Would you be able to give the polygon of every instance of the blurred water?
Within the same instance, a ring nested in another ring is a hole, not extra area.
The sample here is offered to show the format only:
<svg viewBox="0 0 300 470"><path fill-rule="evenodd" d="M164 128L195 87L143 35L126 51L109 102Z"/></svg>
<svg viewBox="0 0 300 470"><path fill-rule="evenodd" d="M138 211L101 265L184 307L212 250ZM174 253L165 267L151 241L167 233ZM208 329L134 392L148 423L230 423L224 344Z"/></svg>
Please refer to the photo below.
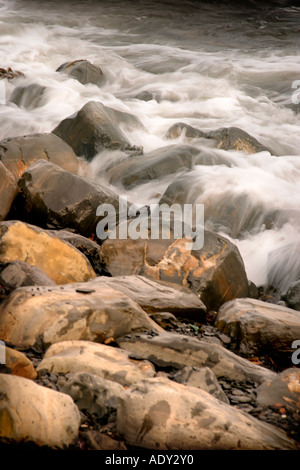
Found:
<svg viewBox="0 0 300 470"><path fill-rule="evenodd" d="M247 214L259 207L262 214L277 213L271 226L267 226L263 217L257 219L254 229L236 235L225 225L210 220L210 227L232 238L239 248L244 260L249 278L258 284L271 282L282 291L292 281L300 276L295 260L299 259L300 158L299 105L292 102L293 82L300 79L299 41L300 23L300 8L284 2L249 2L245 4L224 1L200 2L171 0L159 1L123 1L118 0L58 2L9 1L0 1L0 66L22 71L26 77L5 83L6 103L0 105L0 139L35 132L50 132L61 120L77 111L90 100L100 101L106 105L136 115L145 126L145 130L137 129L125 133L132 143L143 146L145 153L170 144L163 137L172 124L181 121L205 131L232 126L240 127L258 139L271 151L249 156L231 151L203 148L203 141L193 141L193 145L224 159L228 163L216 165L198 165L186 176L186 202L218 205L221 200L234 205L244 201ZM86 85L55 71L65 61L86 58L101 67L106 77L105 86ZM8 100L17 85L37 83L47 88L41 106L31 109L19 107ZM178 176L172 175L137 187L127 194L137 202L157 202L165 190ZM107 163L125 158L119 152L96 157L92 165L95 178L100 172L104 180ZM150 92L153 98L146 102L136 97L143 92ZM183 142L181 137L170 143Z"/></svg>

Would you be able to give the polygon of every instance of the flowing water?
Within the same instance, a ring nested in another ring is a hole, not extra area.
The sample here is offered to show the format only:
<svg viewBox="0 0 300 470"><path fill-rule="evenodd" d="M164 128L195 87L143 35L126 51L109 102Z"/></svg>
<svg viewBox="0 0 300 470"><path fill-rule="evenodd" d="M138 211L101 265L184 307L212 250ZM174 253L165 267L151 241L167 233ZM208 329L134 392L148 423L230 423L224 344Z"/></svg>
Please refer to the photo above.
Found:
<svg viewBox="0 0 300 470"><path fill-rule="evenodd" d="M77 111L87 102L93 100L137 116L145 126L125 134L134 145L142 145L145 153L171 144L184 142L184 135L173 141L166 141L165 134L173 123L183 122L205 131L234 126L246 130L270 150L252 155L205 147L201 138L190 143L215 158L208 164L196 165L191 171L179 176L175 174L140 185L128 192L129 199L142 203L157 202L171 182L180 177L184 183L186 202L204 202L226 213L227 205L236 210L241 221L250 219L242 231L232 231L231 222L223 224L210 219L210 227L231 238L239 247L249 278L258 285L271 283L281 291L300 276L300 211L300 130L299 119L300 81L300 8L286 2L250 2L246 3L221 1L203 2L170 0L158 1L140 0L123 2L118 0L60 2L6 1L0 0L0 66L22 71L26 77L5 82L6 101L0 107L0 139L36 132L50 132L61 120ZM103 86L85 85L55 70L64 62L84 58L101 67L107 80ZM37 83L47 88L41 105L31 110L8 101L14 89L21 84ZM110 152L96 156L92 163L93 177L105 180L107 162L118 161L123 155ZM152 99L137 99L144 92L149 92ZM267 224L265 216L271 216L271 223Z"/></svg>

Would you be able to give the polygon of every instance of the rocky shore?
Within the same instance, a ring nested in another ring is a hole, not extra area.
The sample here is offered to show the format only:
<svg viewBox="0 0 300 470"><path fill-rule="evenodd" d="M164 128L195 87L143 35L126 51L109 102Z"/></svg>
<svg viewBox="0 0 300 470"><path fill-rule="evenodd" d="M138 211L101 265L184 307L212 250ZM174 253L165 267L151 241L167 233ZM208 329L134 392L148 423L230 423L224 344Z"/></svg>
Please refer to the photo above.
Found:
<svg viewBox="0 0 300 470"><path fill-rule="evenodd" d="M247 277L243 260L237 247L230 239L205 228L203 248L195 250L188 248L185 238L152 239L149 227L149 239L112 238L98 239L96 227L103 216L96 214L100 204L110 204L119 215L119 196L109 185L118 182L125 191L172 173L182 172L183 179L168 187L160 202L184 204L186 177L194 165L206 164L211 156L193 146L193 138L202 139L206 146L252 154L268 150L244 130L230 127L204 132L180 122L168 131L164 148L148 154L126 138L126 130L144 126L137 117L94 101L86 104L74 115L68 116L50 133L10 137L0 142L0 341L0 347L5 349L5 360L0 366L0 447L17 446L36 449L121 450L148 449L167 450L300 450L300 351L300 280L293 282L283 294L268 286L256 286ZM278 215L257 213L241 221L242 200L234 207L223 204L208 207L207 220L221 220L231 229L230 236L237 236L264 217L270 225ZM105 81L103 71L87 61L81 60L61 65L56 72L69 74L82 83L93 83L100 87ZM108 169L108 184L97 183L91 178L90 163L95 155L120 149L124 155L122 161ZM14 92L13 102L37 106L45 91L32 86L22 86L22 74L1 68L1 79L20 80L18 93ZM185 136L184 145L171 142L183 132Z"/></svg>

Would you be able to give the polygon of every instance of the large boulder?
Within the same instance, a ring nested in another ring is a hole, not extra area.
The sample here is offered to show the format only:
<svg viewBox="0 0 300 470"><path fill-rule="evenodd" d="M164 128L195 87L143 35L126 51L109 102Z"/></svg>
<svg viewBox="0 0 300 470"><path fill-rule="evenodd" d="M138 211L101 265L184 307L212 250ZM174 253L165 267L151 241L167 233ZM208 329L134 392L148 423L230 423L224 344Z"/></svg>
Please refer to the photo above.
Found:
<svg viewBox="0 0 300 470"><path fill-rule="evenodd" d="M73 173L77 173L80 168L80 161L69 145L57 136L51 133L45 133L41 134L34 134L17 137L8 138L4 140L0 141L0 160L17 180L31 164L38 160L44 160L57 165L64 169Z"/></svg>
<svg viewBox="0 0 300 470"><path fill-rule="evenodd" d="M292 342L300 338L300 313L281 305L273 304L254 299L245 298L243 299L236 299L226 303L221 307L217 315L215 322L216 327L231 338L231 346L239 353L249 357L252 355L267 355L272 358L282 361L285 357L289 362L292 351Z"/></svg>
<svg viewBox="0 0 300 470"><path fill-rule="evenodd" d="M72 373L83 372L89 373L118 383L124 386L127 386L146 378L152 377L156 374L154 366L149 361L141 360L132 360L128 352L118 348L92 342L80 340L81 341L66 341L54 344L48 349L43 359L37 367L39 374L43 371L66 374Z"/></svg>
<svg viewBox="0 0 300 470"><path fill-rule="evenodd" d="M146 277L137 275L125 276L108 277L104 276L98 277L88 283L90 285L100 286L105 285L120 291L135 301L148 314L160 312L168 312L172 313L176 316L194 320L200 323L205 322L206 314L206 308L202 301L189 289L176 284L160 281L155 281Z"/></svg>
<svg viewBox="0 0 300 470"><path fill-rule="evenodd" d="M100 102L91 101L86 104L75 114L63 120L52 132L67 142L78 156L84 156L87 160L91 160L95 155L105 149L115 150L120 149L131 154L137 154L142 153L142 148L131 145L122 131L120 125L131 128L137 128L142 127L141 122L131 114L119 111L105 106Z"/></svg>
<svg viewBox="0 0 300 470"><path fill-rule="evenodd" d="M186 239L139 239L135 240L129 239L108 239L104 241L101 247L102 256L106 269L112 276L127 275L140 275L150 278L179 284L189 288L199 296L208 309L218 309L223 303L234 298L248 296L248 282L243 261L237 248L234 244L225 238L212 232L205 231L203 248L194 251L188 244Z"/></svg>
<svg viewBox="0 0 300 470"><path fill-rule="evenodd" d="M110 182L115 185L122 185L125 189L130 189L138 185L181 171L192 169L195 161L195 156L199 153L198 149L188 145L174 145L158 149L141 156L132 157L115 165L107 171L107 176Z"/></svg>
<svg viewBox="0 0 300 470"><path fill-rule="evenodd" d="M4 220L7 216L9 212L13 202L17 195L19 191L18 185L12 173L5 167L0 160L0 179L1 183L0 190L0 222Z"/></svg>
<svg viewBox="0 0 300 470"><path fill-rule="evenodd" d="M57 392L45 387L38 385L32 381L25 378L4 374L0 374L0 441L9 444L34 444L41 447L44 446L57 449L64 449L76 443L78 436L80 421L80 414L78 409L71 397L63 393Z"/></svg>
<svg viewBox="0 0 300 470"><path fill-rule="evenodd" d="M218 378L224 377L230 380L244 381L249 379L253 382L261 383L274 378L276 374L270 370L252 363L246 359L239 356L228 350L219 344L205 340L169 332L164 332L158 335L152 336L141 334L133 334L117 339L117 344L124 350L130 351L133 357L151 360L152 363L159 367L166 368L181 369L186 366L199 368L204 367L209 367Z"/></svg>
<svg viewBox="0 0 300 470"><path fill-rule="evenodd" d="M0 223L0 263L6 264L15 261L25 262L31 266L35 266L41 270L56 284L64 284L76 282L83 282L95 277L96 275L91 265L88 260L82 253L72 246L38 227L18 221L6 221Z"/></svg>
<svg viewBox="0 0 300 470"><path fill-rule="evenodd" d="M15 290L0 306L1 317L0 336L5 341L19 347L40 347L44 349L54 343L69 340L86 340L100 342L111 341L120 336L133 332L139 332L157 333L163 331L134 301L121 292L110 287L102 285L96 286L90 286L86 283L51 287L25 287Z"/></svg>
<svg viewBox="0 0 300 470"><path fill-rule="evenodd" d="M164 378L153 378L136 383L129 388L124 396L120 398L120 404L117 411L117 430L125 439L125 443L136 447L159 450L297 450L296 442L288 438L284 432L216 399L205 391L176 383Z"/></svg>
<svg viewBox="0 0 300 470"><path fill-rule="evenodd" d="M90 83L95 85L100 86L104 83L104 76L102 70L99 66L92 64L90 61L82 59L64 63L58 67L56 71L64 73L76 79L81 83L85 85Z"/></svg>
<svg viewBox="0 0 300 470"><path fill-rule="evenodd" d="M50 229L70 229L84 236L89 237L95 235L97 223L101 218L96 215L99 204L111 204L118 214L119 208L119 199L118 195L108 188L101 184L97 185L82 177L67 171L52 163L40 160L31 165L25 172L20 179L18 183L21 191L14 204L12 210L12 215L34 225Z"/></svg>

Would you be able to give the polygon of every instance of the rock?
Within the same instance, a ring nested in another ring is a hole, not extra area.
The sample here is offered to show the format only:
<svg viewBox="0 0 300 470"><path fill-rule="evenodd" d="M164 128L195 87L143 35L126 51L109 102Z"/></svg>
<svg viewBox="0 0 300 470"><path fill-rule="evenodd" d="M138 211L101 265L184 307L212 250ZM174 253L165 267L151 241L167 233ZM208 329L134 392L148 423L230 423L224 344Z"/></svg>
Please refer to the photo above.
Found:
<svg viewBox="0 0 300 470"><path fill-rule="evenodd" d="M19 191L19 188L15 179L12 173L5 167L0 160L0 179L1 183L0 192L0 222L4 220L7 216L10 210L11 206Z"/></svg>
<svg viewBox="0 0 300 470"><path fill-rule="evenodd" d="M121 185L126 189L130 189L153 180L164 177L171 174L192 169L195 161L195 156L199 153L198 149L188 145L172 145L155 150L146 154L133 157L119 163L108 170L107 175L110 182L115 185Z"/></svg>
<svg viewBox="0 0 300 470"><path fill-rule="evenodd" d="M95 277L95 273L86 257L72 246L38 227L18 221L6 221L0 223L0 263L6 264L15 261L21 261L38 268L43 271L55 284L64 284L78 282L83 282Z"/></svg>
<svg viewBox="0 0 300 470"><path fill-rule="evenodd" d="M39 446L45 446L58 449L64 449L73 444L77 440L80 422L80 416L79 411L72 399L68 395L54 391L36 384L32 381L22 377L13 376L5 374L0 374L0 387L1 391L0 404L0 441L11 444L18 443L33 443Z"/></svg>
<svg viewBox="0 0 300 470"><path fill-rule="evenodd" d="M44 286L56 286L55 282L43 271L36 266L32 266L22 261L13 261L3 265L0 264L0 284L9 292L19 287L24 286L31 286L35 285Z"/></svg>
<svg viewBox="0 0 300 470"><path fill-rule="evenodd" d="M298 311L300 311L300 280L299 280L292 283L287 290L282 296L282 299L285 300L288 306L289 307Z"/></svg>
<svg viewBox="0 0 300 470"><path fill-rule="evenodd" d="M16 179L19 179L26 169L33 163L38 160L45 160L57 165L62 168L73 173L77 173L80 168L80 161L75 154L70 146L57 136L51 133L34 134L10 138L0 141L0 159L9 171L13 174Z"/></svg>
<svg viewBox="0 0 300 470"><path fill-rule="evenodd" d="M90 83L100 86L104 83L104 76L102 71L100 67L86 60L74 60L76 61L67 62L58 67L57 72L62 72L76 79L84 85Z"/></svg>
<svg viewBox="0 0 300 470"><path fill-rule="evenodd" d="M287 437L285 433L272 426L262 422L233 407L218 400L206 392L197 388L185 386L163 378L155 378L141 381L128 388L125 398L121 398L121 402L117 412L117 430L125 439L126 444L142 448L160 450L289 450L296 449L296 443Z"/></svg>
<svg viewBox="0 0 300 470"><path fill-rule="evenodd" d="M136 357L149 360L158 367L167 368L181 369L186 366L199 368L204 367L208 367L213 371L217 378L225 377L230 380L235 380L239 381L250 380L259 383L273 379L276 374L270 370L252 363L246 359L241 357L226 349L220 345L209 341L175 333L164 332L160 334L152 337L142 334L130 335L117 339L117 343L119 347L132 353L132 357Z"/></svg>
<svg viewBox="0 0 300 470"><path fill-rule="evenodd" d="M199 388L209 393L216 398L226 403L230 403L228 399L217 379L215 374L210 368L206 367L199 368L187 366L177 372L172 378L176 382L185 385L193 387Z"/></svg>
<svg viewBox="0 0 300 470"><path fill-rule="evenodd" d="M257 401L258 405L264 408L269 407L281 407L297 413L299 422L300 422L300 370L296 368L289 368L278 374L273 380L272 380L260 385L257 389Z"/></svg>
<svg viewBox="0 0 300 470"><path fill-rule="evenodd" d="M1 317L0 336L5 341L19 347L40 347L44 349L54 343L69 340L86 340L99 342L112 341L120 336L133 332L144 332L157 333L163 331L134 301L121 292L110 287L104 286L90 286L86 283L50 287L25 287L15 290L0 306Z"/></svg>
<svg viewBox="0 0 300 470"><path fill-rule="evenodd" d="M231 344L236 352L245 356L258 355L267 355L275 360L283 360L283 356L288 356L288 361L290 361L291 351L291 347L294 340L300 338L300 314L291 309L278 305L269 303L254 299L245 298L243 299L236 299L226 303L220 308L215 321L215 326L231 338Z"/></svg>
<svg viewBox="0 0 300 470"><path fill-rule="evenodd" d="M259 142L253 137L243 130L236 127L230 127L226 128L221 128L207 133L206 137L215 141L218 148L226 150L237 150L242 151L248 154L258 153L264 151L271 153L270 150Z"/></svg>
<svg viewBox="0 0 300 470"><path fill-rule="evenodd" d="M134 275L130 276L118 276L109 278L104 276L95 278L94 281L90 281L88 285L94 285L99 286L103 284L120 291L135 301L146 313L169 312L177 316L195 320L200 323L205 322L206 312L206 308L202 301L192 292L188 288L180 286L176 284L160 281L155 281L139 275Z"/></svg>
<svg viewBox="0 0 300 470"><path fill-rule="evenodd" d="M234 244L225 238L212 232L204 231L204 246L198 250L193 250L187 246L187 239L148 239L106 239L101 246L102 258L107 271L113 276L128 275L140 275L157 280L170 282L188 287L201 299L208 309L217 309L225 302L237 297L247 297L249 289L243 261L237 248Z"/></svg>
<svg viewBox="0 0 300 470"><path fill-rule="evenodd" d="M96 375L86 372L80 372L73 374L69 374L67 382L64 386L61 391L71 396L80 411L88 412L90 416L95 415L100 419L111 414L111 413L116 412L120 398L125 394L125 388L118 383L111 380L107 380Z"/></svg>
<svg viewBox="0 0 300 470"><path fill-rule="evenodd" d="M18 182L21 192L15 202L13 208L12 215L19 216L26 222L50 229L67 229L74 230L81 235L89 237L95 234L97 224L101 218L96 215L99 204L112 204L118 214L119 208L119 196L111 190L101 184L97 185L80 176L76 175L64 170L58 166L49 162L43 161L38 161L31 165L22 176Z"/></svg>
<svg viewBox="0 0 300 470"><path fill-rule="evenodd" d="M35 83L27 85L21 85L15 88L10 97L9 101L15 104L20 107L23 107L30 110L42 106L44 103L44 98L46 87L40 85Z"/></svg>
<svg viewBox="0 0 300 470"><path fill-rule="evenodd" d="M32 362L30 360L25 354L20 351L16 350L6 346L5 349L5 353L6 359L5 363L7 370L8 368L8 373L29 379L33 379L33 380L37 378L37 373L34 367Z"/></svg>
<svg viewBox="0 0 300 470"><path fill-rule="evenodd" d="M169 128L165 136L166 139L175 139L179 138L182 134L187 138L199 138L203 137L206 138L206 133L199 130L187 124L183 123L179 122L181 123L176 123Z"/></svg>
<svg viewBox="0 0 300 470"><path fill-rule="evenodd" d="M155 376L155 371L154 366L148 361L130 359L130 354L126 351L101 344L81 340L79 341L66 341L54 344L50 346L41 362L37 368L38 373L43 370L66 374L80 372L86 372L120 384L126 386L139 381L145 378Z"/></svg>
<svg viewBox="0 0 300 470"><path fill-rule="evenodd" d="M107 435L100 432L92 430L93 431L82 432L81 436L84 442L84 450L95 450L116 451L127 450L127 448L123 442L113 439Z"/></svg>
<svg viewBox="0 0 300 470"><path fill-rule="evenodd" d="M119 149L132 154L138 154L142 153L142 148L131 145L120 128L120 125L136 128L143 127L139 120L130 114L113 109L105 106L100 102L91 101L86 104L75 114L63 120L52 132L67 142L78 156L84 156L87 160L91 160L95 155L105 149L115 150Z"/></svg>

